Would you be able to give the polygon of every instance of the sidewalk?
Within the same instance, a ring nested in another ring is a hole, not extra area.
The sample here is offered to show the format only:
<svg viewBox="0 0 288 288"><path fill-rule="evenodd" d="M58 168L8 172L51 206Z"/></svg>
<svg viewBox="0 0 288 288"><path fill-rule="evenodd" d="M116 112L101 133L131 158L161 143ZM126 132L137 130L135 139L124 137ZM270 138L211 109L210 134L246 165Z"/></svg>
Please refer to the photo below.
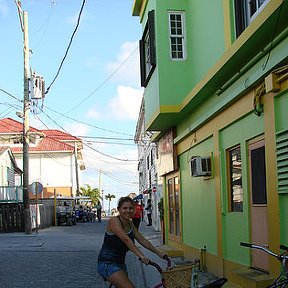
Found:
<svg viewBox="0 0 288 288"><path fill-rule="evenodd" d="M129 274L129 275L135 284L137 288L149 288L153 287L161 282L161 276L155 268L151 266L146 266L136 259L134 255L126 255L130 258L132 256L135 262L134 264L137 269L139 273L143 273L143 277L135 277ZM152 226L147 227L145 222L141 222L140 231L144 237L148 239L155 247L160 249L164 247L169 249L169 247L162 245L162 236L161 232L155 231ZM218 278L208 272L197 272L198 280L198 287L211 282ZM155 262L164 270L166 269L167 262L161 259L153 253L147 250L141 246L140 249L148 258ZM186 262L182 257L171 257L173 263L176 265L182 264ZM227 283L221 287L234 287ZM132 264L134 262L129 259L128 263ZM129 270L132 267L128 267L129 272L133 270ZM141 283L138 281L144 281Z"/></svg>
<svg viewBox="0 0 288 288"><path fill-rule="evenodd" d="M129 276L137 288L149 288L154 286L159 283L160 283L161 279L160 275L154 267L145 265L135 257L135 255L131 253L127 253L127 267L129 272ZM156 248L160 247L162 244L162 239L161 232L156 231L152 226L146 226L145 221L141 222L139 230L145 238L149 240ZM166 261L161 259L156 255L150 251L144 248L139 244L137 244L140 249L143 253L147 257L158 264L165 270Z"/></svg>

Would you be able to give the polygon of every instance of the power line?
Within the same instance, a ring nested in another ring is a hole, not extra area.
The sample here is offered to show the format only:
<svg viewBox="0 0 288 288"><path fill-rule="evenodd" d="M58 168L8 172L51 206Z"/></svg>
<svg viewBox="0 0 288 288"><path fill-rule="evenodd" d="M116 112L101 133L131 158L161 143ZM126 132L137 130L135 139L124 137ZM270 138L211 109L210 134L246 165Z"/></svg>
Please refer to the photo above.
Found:
<svg viewBox="0 0 288 288"><path fill-rule="evenodd" d="M74 107L70 109L70 110L66 112L67 114L73 111L77 108L87 100L95 93L103 87L106 82L112 78L118 71L132 56L138 49L138 45L127 58L111 73L100 85L85 98L79 103Z"/></svg>
<svg viewBox="0 0 288 288"><path fill-rule="evenodd" d="M57 72L56 75L51 83L47 89L45 93L46 94L48 94L51 87L56 80L58 76L66 58L68 54L68 52L70 48L74 37L77 30L79 26L80 21L82 13L86 0L83 0L78 17L77 24L74 30L70 39L70 41L67 48L64 56L61 62Z"/></svg>
<svg viewBox="0 0 288 288"><path fill-rule="evenodd" d="M1 91L6 94L18 101L21 102L23 101L21 100L15 96L5 90L1 88L0 87L0 91Z"/></svg>
<svg viewBox="0 0 288 288"><path fill-rule="evenodd" d="M104 153L94 148L87 144L86 145L83 141L83 144L91 149L96 152L104 156L120 161L128 162L131 161L131 162L133 161L137 161L139 160L134 160L124 159L118 158ZM66 133L72 136L74 135L71 134L67 131L55 121L46 113L41 109L42 112L52 121Z"/></svg>
<svg viewBox="0 0 288 288"><path fill-rule="evenodd" d="M59 115L60 115L68 119L91 127L100 130L107 132L110 132L116 134L122 135L129 136L133 137L133 135L126 133L121 132L107 129L94 125L85 122L71 117L57 111L45 105L44 106L44 107ZM22 100L21 100L15 96L5 90L1 88L0 87L0 91L1 91L6 94L20 102L22 102ZM36 105L50 120L58 126L60 127L56 121L52 119L49 115L45 113L41 107L39 107ZM119 140L122 138L116 138L115 139ZM64 128L61 127L61 130L62 128L65 132ZM0 103L0 104L4 104L5 103ZM15 105L14 107L16 108ZM45 126L43 123L42 124ZM107 139L109 139L108 137Z"/></svg>
<svg viewBox="0 0 288 288"><path fill-rule="evenodd" d="M44 107L45 107L53 112L62 116L66 118L82 124L98 129L106 132L110 132L116 134L130 136L132 137L133 135L130 134L117 131L115 131L99 127L100 126L93 125L80 120L78 120L76 119L59 112L58 112L53 109L48 107L49 106L44 105ZM54 120L53 121L54 123Z"/></svg>

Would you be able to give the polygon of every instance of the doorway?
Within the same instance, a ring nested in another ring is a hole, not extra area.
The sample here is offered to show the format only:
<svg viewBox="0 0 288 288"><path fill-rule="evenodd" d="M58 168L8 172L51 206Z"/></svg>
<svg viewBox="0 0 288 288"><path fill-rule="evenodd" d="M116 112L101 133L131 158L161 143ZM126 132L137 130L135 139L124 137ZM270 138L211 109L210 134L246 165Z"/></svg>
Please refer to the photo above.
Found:
<svg viewBox="0 0 288 288"><path fill-rule="evenodd" d="M249 143L249 151L250 173L250 191L251 227L251 242L268 248L268 230L267 201L266 178L265 146L264 138L260 140ZM269 255L253 248L251 251L251 263L252 267L269 272Z"/></svg>
<svg viewBox="0 0 288 288"><path fill-rule="evenodd" d="M181 226L180 223L181 223L180 218L180 187L178 174L168 178L167 181L168 202L169 214L169 235L171 239L178 241L180 241Z"/></svg>

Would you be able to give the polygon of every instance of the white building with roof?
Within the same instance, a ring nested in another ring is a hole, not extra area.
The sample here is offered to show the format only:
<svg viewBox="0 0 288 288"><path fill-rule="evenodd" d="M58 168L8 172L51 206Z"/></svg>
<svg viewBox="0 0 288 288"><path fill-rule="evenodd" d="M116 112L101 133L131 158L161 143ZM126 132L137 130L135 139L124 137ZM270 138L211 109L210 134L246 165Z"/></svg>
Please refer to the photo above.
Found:
<svg viewBox="0 0 288 288"><path fill-rule="evenodd" d="M81 178L81 171L85 169L85 165L83 161L82 154L83 145L81 139L64 132L57 130L40 130L30 127L29 132L29 183L40 182L43 187L42 193L39 197L47 198L53 196L55 190L57 195L68 196L76 196ZM22 137L23 124L10 118L5 118L0 120L0 146L9 146L15 157L17 164L20 168L23 166ZM33 199L33 194L29 196Z"/></svg>

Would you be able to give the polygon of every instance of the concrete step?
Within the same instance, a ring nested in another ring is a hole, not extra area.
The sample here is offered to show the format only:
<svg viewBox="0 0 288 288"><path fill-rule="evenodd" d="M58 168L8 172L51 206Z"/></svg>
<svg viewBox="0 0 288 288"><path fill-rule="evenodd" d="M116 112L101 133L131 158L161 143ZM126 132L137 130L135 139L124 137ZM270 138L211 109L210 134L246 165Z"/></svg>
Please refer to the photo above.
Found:
<svg viewBox="0 0 288 288"><path fill-rule="evenodd" d="M273 282L273 278L266 273L260 271L255 269L249 268L243 268L235 270L234 269L233 273L239 281L240 282L236 281L242 286L240 287L259 288L266 287Z"/></svg>

